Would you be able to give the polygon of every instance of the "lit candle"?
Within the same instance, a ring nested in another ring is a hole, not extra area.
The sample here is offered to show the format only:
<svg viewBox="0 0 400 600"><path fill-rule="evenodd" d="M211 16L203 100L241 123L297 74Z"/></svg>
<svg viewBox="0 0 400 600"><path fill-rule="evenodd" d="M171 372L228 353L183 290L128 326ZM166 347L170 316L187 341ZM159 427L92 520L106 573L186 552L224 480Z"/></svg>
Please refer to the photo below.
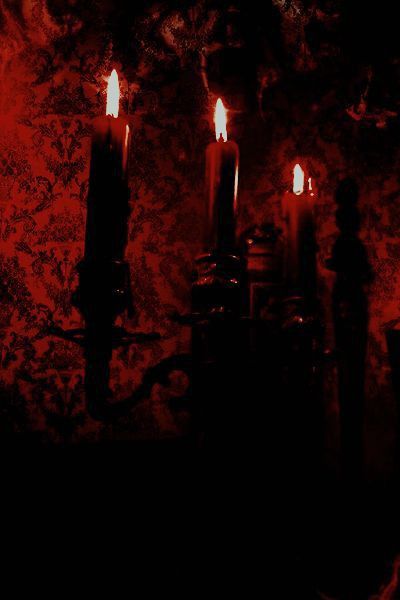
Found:
<svg viewBox="0 0 400 600"><path fill-rule="evenodd" d="M215 125L216 141L208 145L206 153L206 181L208 202L207 207L207 227L206 242L208 251L227 254L234 253L235 247L236 224L239 150L237 144L227 139L227 120L226 111L220 98L218 99L215 109L214 119Z"/></svg>
<svg viewBox="0 0 400 600"><path fill-rule="evenodd" d="M108 82L106 115L95 119L93 123L93 128L87 214L85 250L85 261L95 261L102 260L111 261L122 260L127 239L127 232L129 211L128 158L130 133L128 124L123 118L119 117L119 85L117 72L113 70Z"/></svg>
<svg viewBox="0 0 400 600"><path fill-rule="evenodd" d="M306 187L304 170L297 163L293 170L293 191L285 196L283 211L286 224L286 255L285 266L286 284L290 294L298 295L310 300L315 297L316 271L316 253L315 234L312 199L313 195L311 178L308 179Z"/></svg>

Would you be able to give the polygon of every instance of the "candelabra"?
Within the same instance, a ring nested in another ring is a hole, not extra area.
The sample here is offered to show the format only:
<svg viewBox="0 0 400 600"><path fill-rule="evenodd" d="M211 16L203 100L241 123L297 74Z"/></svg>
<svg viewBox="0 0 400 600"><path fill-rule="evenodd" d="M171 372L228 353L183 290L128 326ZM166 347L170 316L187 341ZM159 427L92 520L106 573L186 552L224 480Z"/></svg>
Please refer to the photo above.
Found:
<svg viewBox="0 0 400 600"><path fill-rule="evenodd" d="M259 231L255 237L251 231L245 238L250 244L240 243L239 248L230 254L215 251L199 256L195 262L195 274L192 287L192 314L181 317L181 321L192 327L193 382L192 387L196 429L203 448L217 453L238 453L242 458L257 448L260 457L275 436L273 429L278 419L275 409L279 404L275 401L280 391L281 358L279 328L276 319L268 317L272 304L278 304L278 299L268 306L271 294L258 295L258 311L253 311L249 303L255 270L255 265L249 254L249 246L254 250L261 238ZM272 291L268 281L262 281L261 271L267 280L276 277L263 264L256 276L258 289ZM269 248L270 256L276 248Z"/></svg>
<svg viewBox="0 0 400 600"><path fill-rule="evenodd" d="M160 339L160 335L156 332L145 333L141 332L132 332L115 325L116 316L126 312L131 316L134 312L131 288L129 264L123 259L117 260L88 257L86 252L85 257L77 266L79 281L77 290L73 293L72 302L80 311L84 318L85 328L65 330L52 324L49 328L49 333L76 343L83 347L85 356L85 390L88 412L93 418L109 422L128 413L140 401L150 396L152 387L157 383L169 385L169 374L173 371L190 372L191 365L190 356L183 354L168 357L147 370L140 385L129 397L117 402L113 401L109 383L110 371L109 367L113 350L122 346L147 343ZM126 233L120 237L121 241L119 254L123 257L127 238ZM88 220L86 235L86 242L94 234ZM128 211L125 218L123 229L127 228ZM179 399L175 399L175 403L179 403Z"/></svg>

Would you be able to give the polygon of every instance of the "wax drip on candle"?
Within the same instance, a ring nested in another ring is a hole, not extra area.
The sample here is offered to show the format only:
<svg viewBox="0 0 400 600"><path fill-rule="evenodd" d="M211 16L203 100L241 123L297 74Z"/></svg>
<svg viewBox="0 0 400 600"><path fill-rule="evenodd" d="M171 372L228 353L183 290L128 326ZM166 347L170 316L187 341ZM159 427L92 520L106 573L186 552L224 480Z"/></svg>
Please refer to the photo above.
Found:
<svg viewBox="0 0 400 600"><path fill-rule="evenodd" d="M222 141L227 142L227 115L226 110L222 101L219 97L216 103L216 105L214 114L214 118L216 138L217 141Z"/></svg>

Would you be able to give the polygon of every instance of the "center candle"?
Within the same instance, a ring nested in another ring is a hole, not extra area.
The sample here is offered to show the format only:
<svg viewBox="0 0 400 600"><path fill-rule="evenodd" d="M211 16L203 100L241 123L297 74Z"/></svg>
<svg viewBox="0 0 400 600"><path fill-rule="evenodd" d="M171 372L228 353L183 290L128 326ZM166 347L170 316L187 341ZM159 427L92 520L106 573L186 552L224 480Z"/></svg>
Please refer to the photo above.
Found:
<svg viewBox="0 0 400 600"><path fill-rule="evenodd" d="M125 120L119 116L119 85L117 72L113 70L108 82L106 115L95 119L93 123L93 128L87 214L85 250L85 260L90 262L122 260L127 239L129 208L128 163L129 142L130 136L129 126Z"/></svg>
<svg viewBox="0 0 400 600"><path fill-rule="evenodd" d="M285 262L286 280L286 285L290 294L301 296L310 301L315 298L316 290L316 251L314 218L313 214L311 177L308 181L308 189L305 189L305 174L300 165L296 164L293 170L293 192L286 195L283 210L286 223L286 258Z"/></svg>
<svg viewBox="0 0 400 600"><path fill-rule="evenodd" d="M207 210L207 226L206 243L208 251L224 254L231 254L235 252L236 238L237 198L239 151L237 144L227 139L227 122L226 111L221 99L218 99L215 109L214 119L215 125L216 141L208 145L206 153L206 181L208 201Z"/></svg>

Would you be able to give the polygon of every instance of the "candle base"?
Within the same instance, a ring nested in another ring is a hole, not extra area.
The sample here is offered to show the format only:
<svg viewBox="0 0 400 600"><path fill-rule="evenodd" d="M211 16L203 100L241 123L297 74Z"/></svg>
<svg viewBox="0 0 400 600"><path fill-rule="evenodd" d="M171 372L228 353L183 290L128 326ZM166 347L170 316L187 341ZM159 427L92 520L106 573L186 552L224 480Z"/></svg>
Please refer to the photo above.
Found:
<svg viewBox="0 0 400 600"><path fill-rule="evenodd" d="M52 323L49 325L47 333L78 344L83 347L86 361L85 374L85 388L88 413L94 419L108 422L128 414L131 409L150 394L153 385L162 384L167 380L170 372L176 370L187 372L189 368L186 356L169 357L148 370L142 384L128 397L118 402L112 402L112 393L109 386L110 364L113 349L126 345L150 342L160 339L159 333L128 332L125 328L115 326L114 322L117 315L125 311L132 316L133 310L129 265L126 261L91 261L83 259L77 266L79 274L79 285L72 298L72 302L81 312L85 320L85 327L65 330Z"/></svg>
<svg viewBox="0 0 400 600"><path fill-rule="evenodd" d="M193 311L201 313L219 312L231 313L239 315L243 304L244 260L238 256L231 254L208 253L198 257L195 262L195 278L192 288L192 305Z"/></svg>
<svg viewBox="0 0 400 600"><path fill-rule="evenodd" d="M85 259L78 264L77 268L79 275L79 286L72 298L72 304L79 309L86 320L90 320L95 315L102 316L112 322L120 314L126 310L129 316L133 316L133 303L131 291L129 264L125 261L116 260L107 262L86 261Z"/></svg>
<svg viewBox="0 0 400 600"><path fill-rule="evenodd" d="M303 296L293 295L285 298L282 304L281 315L282 371L282 396L286 413L287 443L292 448L293 456L292 460L293 476L297 473L302 473L313 479L319 476L322 472L324 456L324 409L323 404L324 374L329 356L324 347L324 327L317 310L312 310Z"/></svg>

